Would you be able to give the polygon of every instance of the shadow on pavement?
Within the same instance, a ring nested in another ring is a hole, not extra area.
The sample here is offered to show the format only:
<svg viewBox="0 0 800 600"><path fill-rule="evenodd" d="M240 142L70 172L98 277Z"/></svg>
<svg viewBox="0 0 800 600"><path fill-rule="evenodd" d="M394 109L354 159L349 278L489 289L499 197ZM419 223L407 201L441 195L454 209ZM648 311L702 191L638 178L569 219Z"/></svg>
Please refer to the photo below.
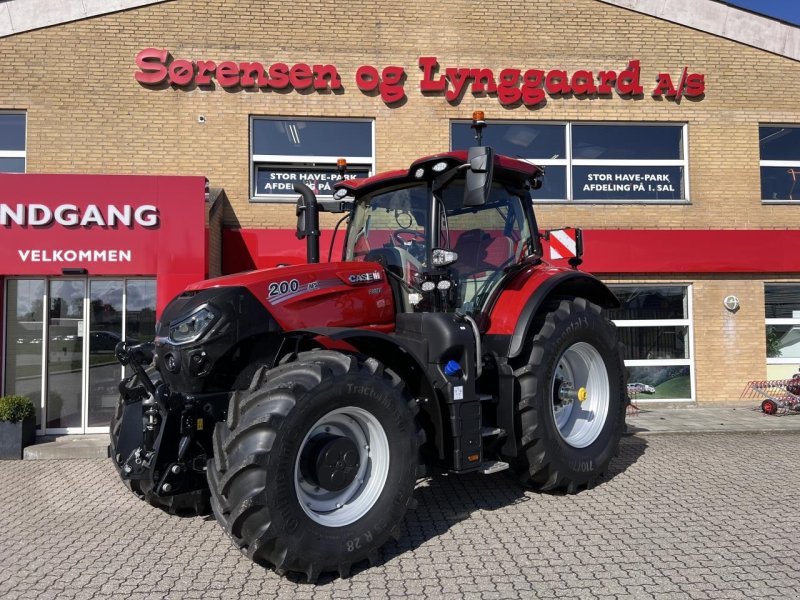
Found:
<svg viewBox="0 0 800 600"><path fill-rule="evenodd" d="M426 542L447 532L454 526L467 519L476 511L493 511L514 505L530 502L537 493L521 486L506 471L493 475L470 474L460 475L440 473L419 482L414 496L418 503L417 509L408 512L404 521L400 538L396 541L391 541L382 548L379 561L373 566L380 566L403 554L414 550ZM635 437L622 438L619 456L613 459L605 476L601 479L596 488L601 487L634 464L645 454L648 445L646 439ZM324 585L338 578L337 574L327 573L318 578L317 585ZM370 568L367 560L353 566L351 576ZM290 575L289 578L298 583L306 583L304 575ZM577 495L591 493L590 489L584 490Z"/></svg>

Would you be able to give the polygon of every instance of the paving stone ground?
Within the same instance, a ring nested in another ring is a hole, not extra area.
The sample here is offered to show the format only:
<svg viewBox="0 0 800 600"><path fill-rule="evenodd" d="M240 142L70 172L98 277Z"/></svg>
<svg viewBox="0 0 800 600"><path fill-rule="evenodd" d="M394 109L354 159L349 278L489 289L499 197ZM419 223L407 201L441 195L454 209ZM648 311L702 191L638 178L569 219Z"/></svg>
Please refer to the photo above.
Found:
<svg viewBox="0 0 800 600"><path fill-rule="evenodd" d="M383 548L380 565L360 568L350 579L323 577L317 585L306 584L304 577L280 577L255 565L238 553L212 519L171 517L138 501L124 488L108 460L0 461L0 599L198 598L604 598L781 599L800 598L800 460L800 436L796 433L738 433L627 437L606 481L597 487L571 497L525 492L500 474L489 476L437 476L418 485L419 508L406 518L402 539Z"/></svg>

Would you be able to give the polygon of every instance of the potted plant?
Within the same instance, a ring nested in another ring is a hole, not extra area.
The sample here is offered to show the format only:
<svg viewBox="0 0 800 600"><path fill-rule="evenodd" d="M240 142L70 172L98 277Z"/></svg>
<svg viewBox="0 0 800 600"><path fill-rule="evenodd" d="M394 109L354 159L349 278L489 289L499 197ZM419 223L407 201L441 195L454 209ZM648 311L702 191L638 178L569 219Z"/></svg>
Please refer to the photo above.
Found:
<svg viewBox="0 0 800 600"><path fill-rule="evenodd" d="M34 443L35 435L35 409L30 399L23 396L2 396L0 400L0 459L22 459L24 447Z"/></svg>

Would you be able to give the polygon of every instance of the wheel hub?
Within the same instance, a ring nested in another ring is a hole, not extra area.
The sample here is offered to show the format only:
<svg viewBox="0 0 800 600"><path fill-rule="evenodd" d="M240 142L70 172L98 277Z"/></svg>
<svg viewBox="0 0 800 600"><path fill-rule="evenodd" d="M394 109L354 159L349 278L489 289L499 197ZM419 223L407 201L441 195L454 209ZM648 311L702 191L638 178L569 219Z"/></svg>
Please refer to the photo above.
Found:
<svg viewBox="0 0 800 600"><path fill-rule="evenodd" d="M339 491L344 489L352 483L360 467L359 452L355 444L349 437L327 434L318 434L308 441L301 457L301 472L305 479L328 491Z"/></svg>
<svg viewBox="0 0 800 600"><path fill-rule="evenodd" d="M342 527L355 522L370 510L379 499L388 477L390 458L388 438L379 419L369 411L361 407L347 406L332 410L311 426L301 443L295 464L295 490L302 509L315 523L330 527Z"/></svg>
<svg viewBox="0 0 800 600"><path fill-rule="evenodd" d="M585 342L577 342L566 349L559 358L552 380L552 404L553 416L558 433L566 443L575 448L585 448L597 439L606 423L610 402L610 392L608 371L601 355L595 347Z"/></svg>

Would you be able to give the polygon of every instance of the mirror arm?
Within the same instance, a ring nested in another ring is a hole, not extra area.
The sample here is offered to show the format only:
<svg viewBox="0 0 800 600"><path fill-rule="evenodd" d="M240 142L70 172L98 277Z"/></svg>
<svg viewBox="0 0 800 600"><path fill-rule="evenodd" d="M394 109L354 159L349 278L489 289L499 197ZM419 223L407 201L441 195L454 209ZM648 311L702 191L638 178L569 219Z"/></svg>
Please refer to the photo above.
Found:
<svg viewBox="0 0 800 600"><path fill-rule="evenodd" d="M459 173L469 168L469 164L466 163L450 169L434 178L432 184L432 188L433 192L438 192L454 179Z"/></svg>

